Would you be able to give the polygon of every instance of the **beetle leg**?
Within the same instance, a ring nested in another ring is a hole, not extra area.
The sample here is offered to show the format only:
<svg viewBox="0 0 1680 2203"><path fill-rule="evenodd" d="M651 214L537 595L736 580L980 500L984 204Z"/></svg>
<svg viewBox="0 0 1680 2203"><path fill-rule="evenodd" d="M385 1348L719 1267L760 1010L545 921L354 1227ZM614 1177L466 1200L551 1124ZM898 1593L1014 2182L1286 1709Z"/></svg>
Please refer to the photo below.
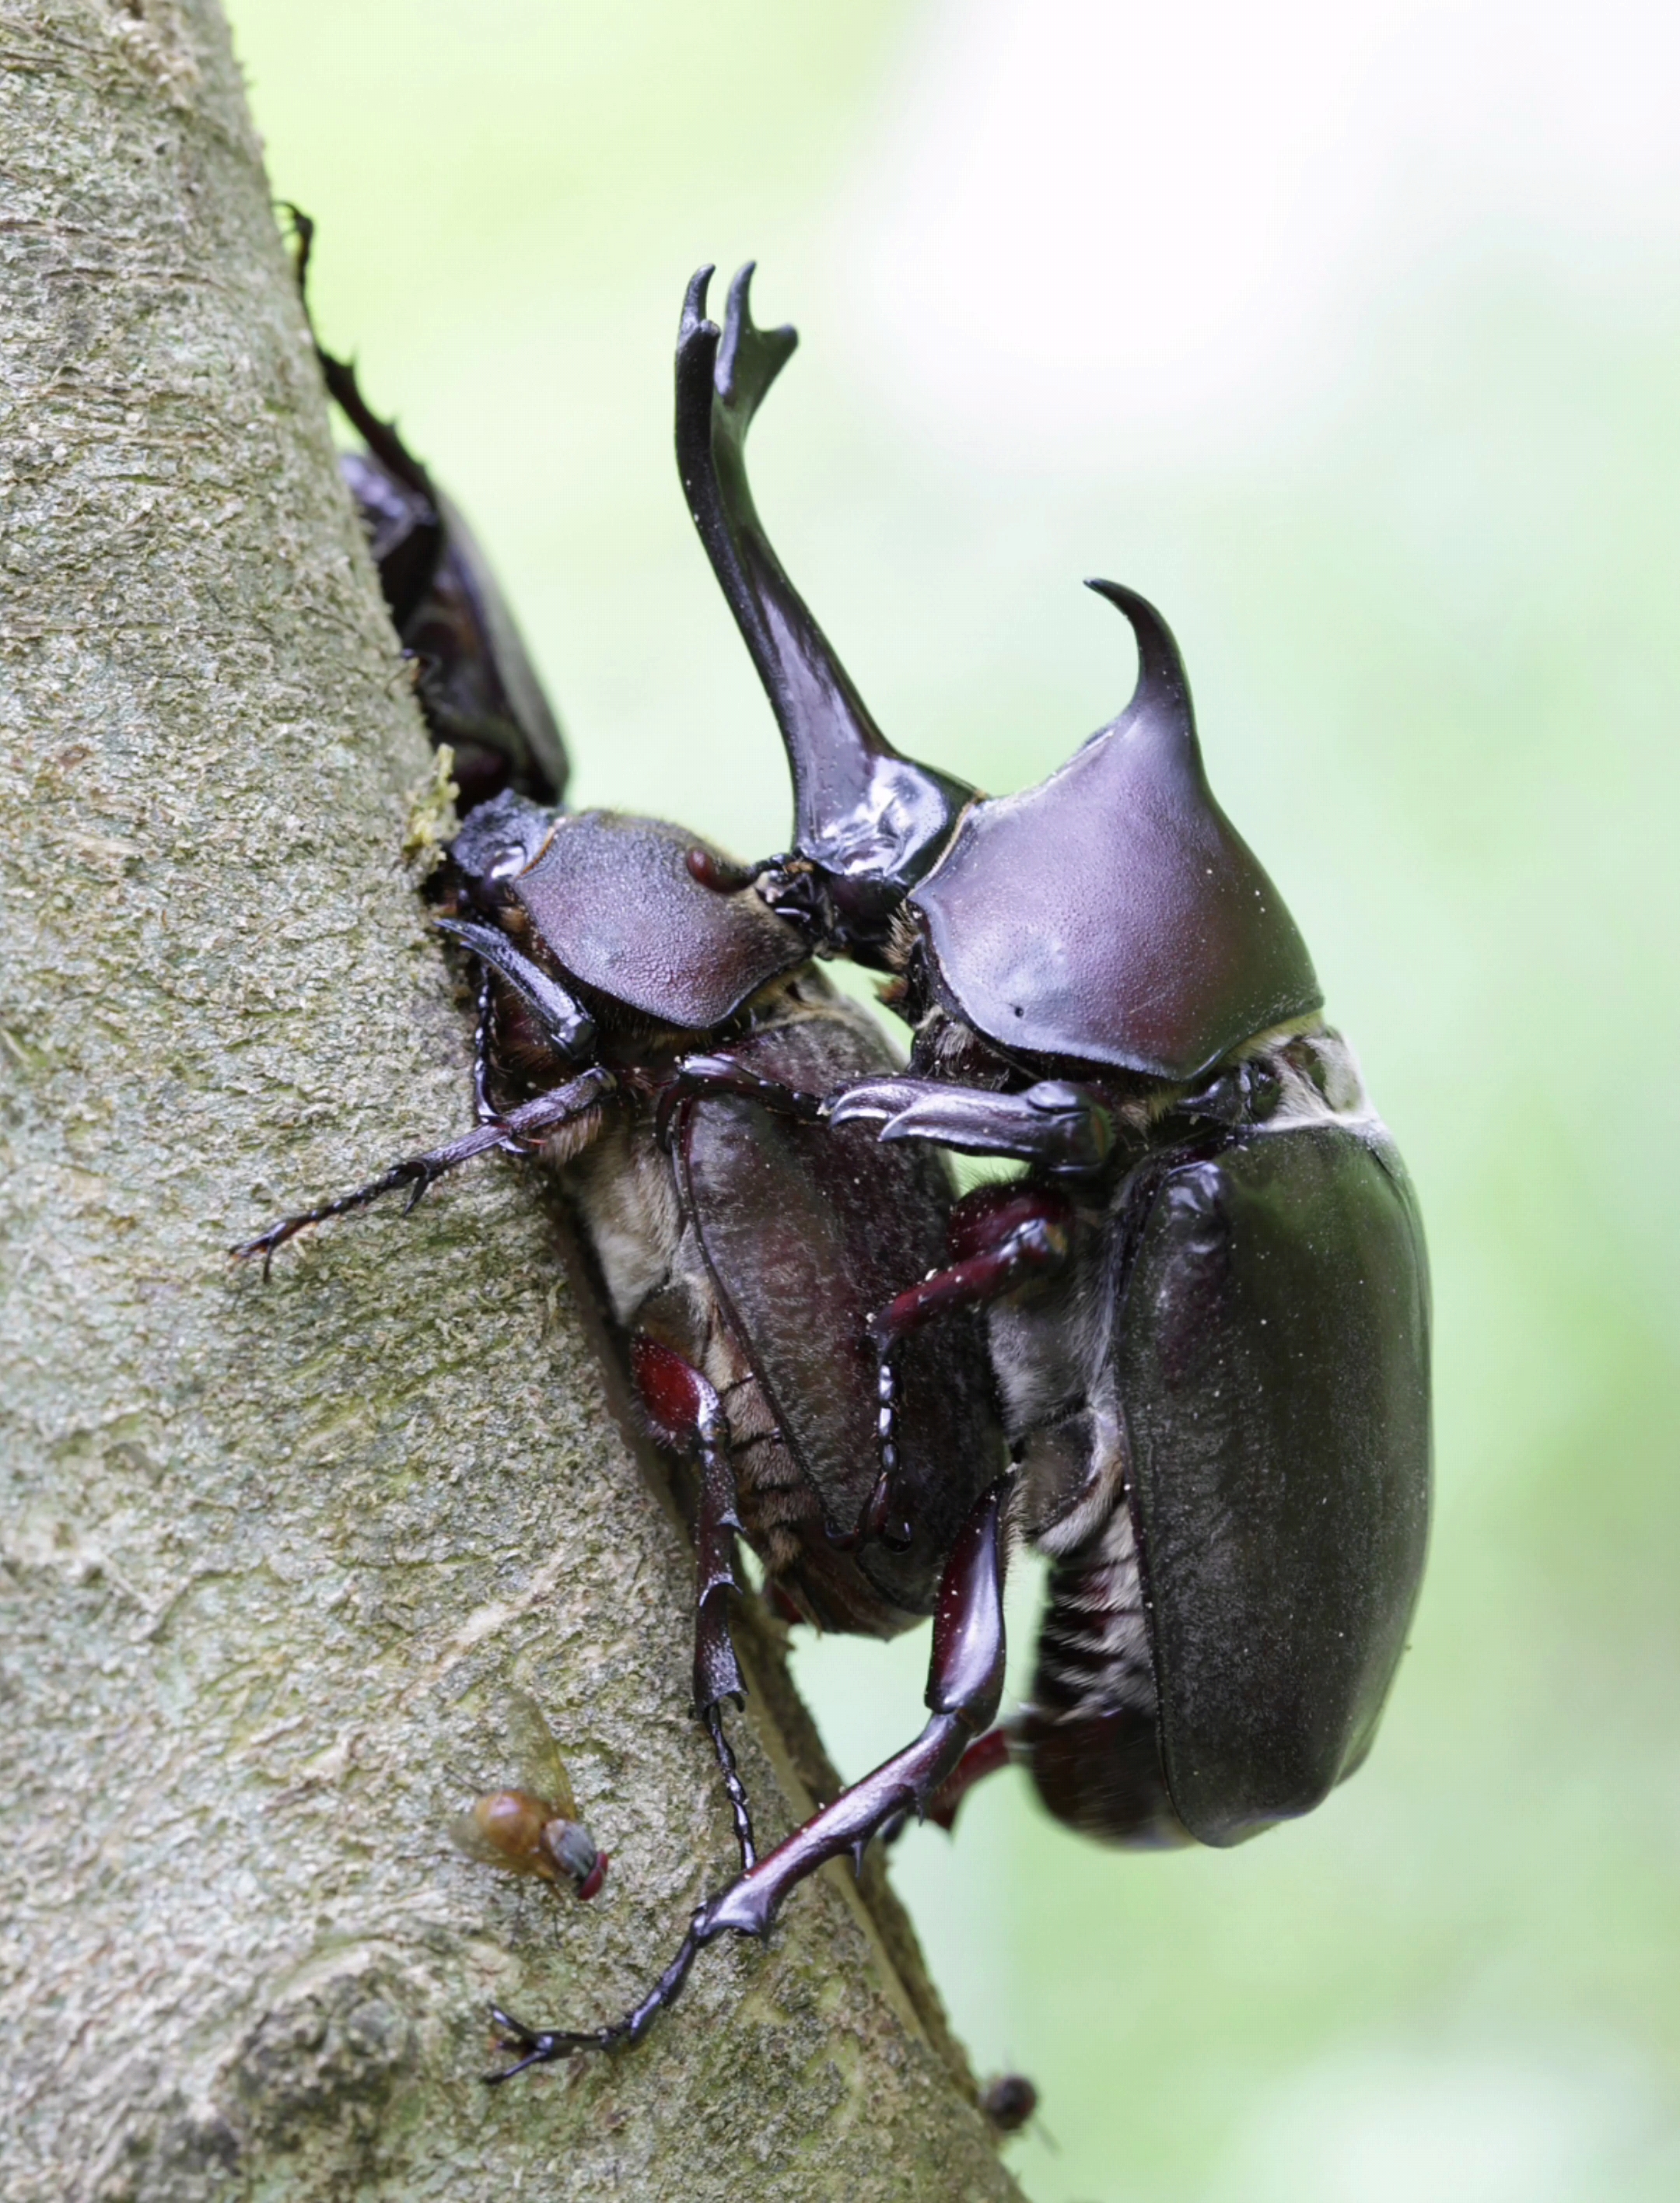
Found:
<svg viewBox="0 0 1680 2203"><path fill-rule="evenodd" d="M669 1144L672 1119L686 1102L710 1096L725 1095L751 1100L775 1113L808 1122L819 1121L824 1106L822 1097L757 1075L731 1056L696 1054L680 1059L658 1096L655 1130L662 1144Z"/></svg>
<svg viewBox="0 0 1680 2203"><path fill-rule="evenodd" d="M723 1893L702 1908L698 1922L699 1941L708 1942L724 1931L763 1936L791 1891L825 1863L867 1844L895 1815L911 1810L920 1815L976 1736L990 1727L1001 1698L1005 1667L1003 1505L1012 1479L1005 1476L981 1496L958 1535L942 1578L936 1608L925 1703L931 1716L917 1739L816 1813Z"/></svg>
<svg viewBox="0 0 1680 2203"><path fill-rule="evenodd" d="M486 966L481 972L476 1009L472 1072L475 1110L480 1125L499 1121L498 1113L489 1099L489 1069L494 1008L494 991L492 973ZM500 1141L501 1151L516 1155L524 1153L516 1140L509 1135Z"/></svg>
<svg viewBox="0 0 1680 2203"><path fill-rule="evenodd" d="M957 1766L928 1801L923 1817L950 1833L953 1828L957 1812L968 1792L982 1780L1013 1763L1012 1738L1008 1729L994 1727L968 1746ZM908 1822L905 1817L881 1831L883 1842L895 1842Z"/></svg>
<svg viewBox="0 0 1680 2203"><path fill-rule="evenodd" d="M618 2022L589 2031L534 2029L492 2007L505 2048L522 2053L514 2065L486 2078L498 2082L525 2069L591 2049L611 2049L636 2041L679 1994L698 1951L726 1932L763 1939L791 1891L833 1858L859 1854L869 1840L911 1812L922 1815L964 1757L965 1748L991 1725L1001 1697L1005 1673L1003 1507L1012 1480L1005 1476L982 1495L962 1527L944 1572L935 1609L933 1645L925 1701L931 1716L917 1739L824 1807L693 1916L675 1958L645 1997Z"/></svg>
<svg viewBox="0 0 1680 2203"><path fill-rule="evenodd" d="M744 1704L746 1689L730 1633L728 1601L740 1588L733 1571L734 1539L742 1533L726 1419L718 1394L704 1375L674 1351L643 1333L632 1339L632 1365L636 1386L656 1433L663 1444L698 1452L702 1474L696 1526L697 1582L693 1689L696 1711L711 1739L730 1804L744 1871L754 1865L756 1855L749 1801L722 1724L722 1705L730 1699Z"/></svg>
<svg viewBox="0 0 1680 2203"><path fill-rule="evenodd" d="M294 275L320 367L329 393L368 446L396 478L436 505L436 495L426 470L402 441L393 424L383 422L369 410L360 392L354 367L327 352L316 336L308 300L308 275L315 231L315 222L292 202L280 202L292 221L294 235Z"/></svg>
<svg viewBox="0 0 1680 2203"><path fill-rule="evenodd" d="M958 1764L928 1804L925 1817L948 1832L952 1829L958 1810L970 1789L980 1781L1012 1763L1011 1737L1005 1728L992 1728L969 1746Z"/></svg>
<svg viewBox="0 0 1680 2203"><path fill-rule="evenodd" d="M893 1353L902 1340L947 1310L985 1307L1035 1279L1052 1274L1066 1263L1071 1243L1067 1204L1051 1190L1023 1194L1010 1190L1005 1207L993 1214L984 1190L953 1213L953 1237L979 1240L978 1249L902 1292L869 1320L868 1336L878 1355L879 1474L853 1533L834 1540L846 1550L878 1536L890 1549L900 1550L910 1543L911 1531L897 1497L897 1382Z"/></svg>
<svg viewBox="0 0 1680 2203"><path fill-rule="evenodd" d="M922 1139L964 1153L1006 1156L1061 1172L1086 1172L1101 1169L1113 1144L1114 1127L1109 1111L1085 1088L1061 1080L1040 1082L1017 1095L1005 1095L908 1078L890 1078L861 1082L830 1099L824 1111L832 1124L878 1119L881 1141Z"/></svg>
<svg viewBox="0 0 1680 2203"><path fill-rule="evenodd" d="M491 2005L491 2017L501 2031L500 2047L522 2053L513 2065L483 2076L488 2085L498 2085L534 2066L563 2059L581 2050L610 2050L638 2042L662 2011L676 2000L701 1944L697 1936L699 1914L671 1963L641 2002L620 2020L596 2029L584 2031L533 2029L498 2006Z"/></svg>
<svg viewBox="0 0 1680 2203"><path fill-rule="evenodd" d="M567 1084L486 1123L446 1146L402 1160L378 1178L351 1193L280 1221L256 1237L230 1250L237 1259L262 1255L265 1278L275 1250L304 1229L365 1207L400 1187L410 1189L407 1207L410 1211L434 1180L477 1156L512 1142L522 1152L535 1148L551 1131L598 1108L616 1090L616 1081L608 1071L596 1066Z"/></svg>
<svg viewBox="0 0 1680 2203"><path fill-rule="evenodd" d="M576 1058L587 1054L594 1039L594 1024L577 1000L554 977L520 952L501 930L489 925L453 919L438 919L436 928L460 940L479 960L519 992L537 1013L550 1043L563 1056Z"/></svg>

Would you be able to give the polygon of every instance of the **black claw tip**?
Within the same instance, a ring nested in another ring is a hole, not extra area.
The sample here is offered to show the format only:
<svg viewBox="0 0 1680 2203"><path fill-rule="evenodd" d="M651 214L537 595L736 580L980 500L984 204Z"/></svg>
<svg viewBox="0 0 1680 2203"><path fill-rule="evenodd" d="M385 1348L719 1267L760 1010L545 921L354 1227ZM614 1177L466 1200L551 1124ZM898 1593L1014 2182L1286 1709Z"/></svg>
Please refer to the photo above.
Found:
<svg viewBox="0 0 1680 2203"><path fill-rule="evenodd" d="M486 2086L496 2086L511 2079L534 2065L548 2062L558 2053L554 2035L530 2029L508 2012L492 2005L489 2013L498 2032L498 2047L509 2052L524 2052L513 2065L480 2076Z"/></svg>

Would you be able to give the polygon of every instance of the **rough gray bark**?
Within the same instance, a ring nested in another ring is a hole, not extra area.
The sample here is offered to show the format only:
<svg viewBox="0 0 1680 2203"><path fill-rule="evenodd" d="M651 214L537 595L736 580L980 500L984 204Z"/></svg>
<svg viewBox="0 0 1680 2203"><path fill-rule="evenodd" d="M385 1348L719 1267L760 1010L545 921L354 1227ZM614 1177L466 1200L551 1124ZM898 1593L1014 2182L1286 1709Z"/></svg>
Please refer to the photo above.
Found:
<svg viewBox="0 0 1680 2203"><path fill-rule="evenodd" d="M395 854L428 757L330 452L318 386L215 0L38 0L0 13L5 196L0 213L1 850L5 1276L0 1394L4 1778L0 1783L0 2190L9 2203L195 2203L199 2197L949 2196L1011 2194L891 1899L830 1873L797 1899L768 1952L732 1946L703 1957L682 2008L639 2052L486 2091L487 1998L543 2020L606 2017L640 1989L731 1856L727 1817L686 1700L690 1562L668 1507L621 1432L539 1191L503 1164L439 1190L408 1224L383 1213L286 1252L267 1288L223 1251L260 1221L464 1122L464 1021ZM516 1680L545 1704L613 1873L600 1904L586 1909L457 1859L442 1839L461 1782L507 1778L498 1708ZM744 1757L769 1825L786 1825L826 1778L763 1631Z"/></svg>

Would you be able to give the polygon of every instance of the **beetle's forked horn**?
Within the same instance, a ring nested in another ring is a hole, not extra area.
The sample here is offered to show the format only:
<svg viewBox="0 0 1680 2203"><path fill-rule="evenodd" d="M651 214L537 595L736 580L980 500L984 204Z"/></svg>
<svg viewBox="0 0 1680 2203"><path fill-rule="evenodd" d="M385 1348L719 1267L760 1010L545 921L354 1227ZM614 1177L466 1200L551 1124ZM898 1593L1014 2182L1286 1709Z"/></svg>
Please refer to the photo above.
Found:
<svg viewBox="0 0 1680 2203"><path fill-rule="evenodd" d="M972 792L965 784L899 756L881 734L823 634L777 559L756 512L746 469L745 441L754 413L798 342L792 327L763 331L752 322L749 298L752 264L746 264L731 284L723 332L704 316L710 267L694 275L685 298L676 358L676 444L680 474L691 513L769 699L789 759L794 788L796 851L830 877L838 907L860 918L885 913L937 857Z"/></svg>

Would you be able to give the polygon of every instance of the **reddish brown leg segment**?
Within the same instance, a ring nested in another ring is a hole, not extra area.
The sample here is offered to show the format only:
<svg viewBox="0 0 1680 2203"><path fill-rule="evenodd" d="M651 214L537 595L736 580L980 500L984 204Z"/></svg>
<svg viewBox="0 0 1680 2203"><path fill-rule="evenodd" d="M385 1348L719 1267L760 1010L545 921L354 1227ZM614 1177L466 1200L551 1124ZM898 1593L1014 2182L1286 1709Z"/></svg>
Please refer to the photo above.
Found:
<svg viewBox="0 0 1680 2203"><path fill-rule="evenodd" d="M1011 1740L1006 1729L993 1728L970 1745L952 1773L946 1779L928 1804L925 1817L947 1831L952 1830L958 1809L970 1789L978 1782L1011 1764Z"/></svg>
<svg viewBox="0 0 1680 2203"><path fill-rule="evenodd" d="M730 1634L728 1600L740 1588L733 1573L734 1540L741 1533L725 1416L717 1393L704 1376L675 1352L642 1333L632 1339L632 1373L657 1438L674 1450L697 1453L702 1473L696 1526L697 1584L693 1689L697 1713L710 1736L732 1809L744 1872L754 1865L756 1856L749 1802L722 1722L722 1707L728 1699L742 1704L746 1692Z"/></svg>

